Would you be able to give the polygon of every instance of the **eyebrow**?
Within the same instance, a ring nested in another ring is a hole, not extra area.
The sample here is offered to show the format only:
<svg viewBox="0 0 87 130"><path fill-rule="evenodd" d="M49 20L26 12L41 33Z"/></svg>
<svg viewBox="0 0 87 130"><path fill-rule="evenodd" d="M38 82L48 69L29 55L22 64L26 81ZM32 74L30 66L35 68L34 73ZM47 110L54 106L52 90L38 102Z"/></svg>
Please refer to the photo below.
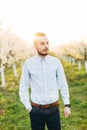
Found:
<svg viewBox="0 0 87 130"><path fill-rule="evenodd" d="M41 43L49 43L49 41L38 41Z"/></svg>

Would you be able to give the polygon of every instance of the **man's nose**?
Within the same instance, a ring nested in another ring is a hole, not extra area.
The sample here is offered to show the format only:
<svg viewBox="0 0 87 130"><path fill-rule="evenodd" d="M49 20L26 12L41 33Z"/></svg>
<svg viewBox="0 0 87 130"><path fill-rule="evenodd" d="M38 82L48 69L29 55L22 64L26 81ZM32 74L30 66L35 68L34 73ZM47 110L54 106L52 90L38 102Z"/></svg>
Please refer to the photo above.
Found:
<svg viewBox="0 0 87 130"><path fill-rule="evenodd" d="M50 46L46 43L45 42L45 47L49 48L47 47Z"/></svg>

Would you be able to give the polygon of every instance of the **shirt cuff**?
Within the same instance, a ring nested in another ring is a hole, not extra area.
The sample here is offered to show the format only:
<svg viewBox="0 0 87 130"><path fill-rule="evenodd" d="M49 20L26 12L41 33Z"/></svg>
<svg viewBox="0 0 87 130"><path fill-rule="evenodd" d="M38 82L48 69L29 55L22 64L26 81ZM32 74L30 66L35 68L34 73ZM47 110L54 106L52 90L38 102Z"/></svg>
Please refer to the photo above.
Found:
<svg viewBox="0 0 87 130"><path fill-rule="evenodd" d="M25 105L26 109L29 109L27 108L32 109L32 107L30 103L29 103Z"/></svg>
<svg viewBox="0 0 87 130"><path fill-rule="evenodd" d="M63 102L64 100L64 105L69 104L70 104L70 103L69 99L64 99Z"/></svg>

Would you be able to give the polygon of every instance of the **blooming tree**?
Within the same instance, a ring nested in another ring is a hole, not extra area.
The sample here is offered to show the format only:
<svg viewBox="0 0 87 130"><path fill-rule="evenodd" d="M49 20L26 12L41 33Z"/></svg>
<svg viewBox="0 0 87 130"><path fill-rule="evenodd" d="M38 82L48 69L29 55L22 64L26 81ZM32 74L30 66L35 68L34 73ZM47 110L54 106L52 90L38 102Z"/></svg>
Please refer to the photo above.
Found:
<svg viewBox="0 0 87 130"><path fill-rule="evenodd" d="M14 75L15 77L17 76L16 63L20 62L21 60L22 62L33 55L35 55L35 51L34 50L30 44L26 42L21 38L12 32L10 30L9 33L6 29L6 31L0 31L1 32L0 35L0 70L2 82L2 86L6 86L5 85L4 70L6 66L10 67L12 66L14 71Z"/></svg>

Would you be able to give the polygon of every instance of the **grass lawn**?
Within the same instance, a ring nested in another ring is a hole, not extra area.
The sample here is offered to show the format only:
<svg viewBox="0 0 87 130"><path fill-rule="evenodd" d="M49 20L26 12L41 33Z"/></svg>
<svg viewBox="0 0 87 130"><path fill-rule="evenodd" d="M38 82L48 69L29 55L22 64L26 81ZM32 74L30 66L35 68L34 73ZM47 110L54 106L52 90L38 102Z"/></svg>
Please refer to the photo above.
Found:
<svg viewBox="0 0 87 130"><path fill-rule="evenodd" d="M62 61L65 71L69 86L70 93L71 99L70 97L71 105L71 112L72 112L69 118L65 118L64 115L64 106L61 97L60 98L60 108L61 118L62 130L86 130L87 128L87 74L85 74L85 71L83 66L81 71L78 70L77 65L77 64L73 66L71 64L64 61ZM20 103L19 99L18 90L20 75L21 71L18 64L17 70L19 75L16 79L13 75L13 73L12 68L8 68L5 70L6 86L7 87L3 88L0 86L0 130L31 130L30 125L29 115L27 111L25 110L24 106ZM1 78L0 80L0 84L1 86Z"/></svg>

